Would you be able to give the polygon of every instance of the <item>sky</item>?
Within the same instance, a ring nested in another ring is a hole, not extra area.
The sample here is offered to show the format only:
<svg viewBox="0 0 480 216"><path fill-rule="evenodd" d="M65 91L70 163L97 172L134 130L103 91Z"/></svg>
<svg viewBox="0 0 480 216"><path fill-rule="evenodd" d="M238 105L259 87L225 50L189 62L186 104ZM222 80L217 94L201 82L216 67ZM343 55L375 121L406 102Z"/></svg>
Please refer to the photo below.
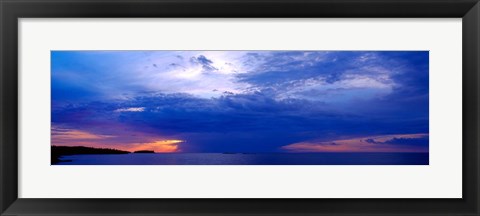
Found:
<svg viewBox="0 0 480 216"><path fill-rule="evenodd" d="M52 145L65 146L84 146L125 150L129 151L148 150L167 153L176 152L190 153L233 152L259 153L264 152L298 153L313 152L428 152L429 136L429 51L51 51L51 135Z"/></svg>

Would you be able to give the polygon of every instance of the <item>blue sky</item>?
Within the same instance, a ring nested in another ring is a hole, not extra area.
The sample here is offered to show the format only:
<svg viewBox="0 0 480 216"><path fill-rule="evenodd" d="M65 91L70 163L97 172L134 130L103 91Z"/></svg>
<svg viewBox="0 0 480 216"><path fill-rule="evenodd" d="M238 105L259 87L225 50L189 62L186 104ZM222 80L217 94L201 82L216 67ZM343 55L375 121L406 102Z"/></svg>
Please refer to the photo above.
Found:
<svg viewBox="0 0 480 216"><path fill-rule="evenodd" d="M52 86L52 145L79 145L134 150L147 149L159 152L323 152L327 151L380 152L428 152L429 80L429 51L180 51L51 51Z"/></svg>

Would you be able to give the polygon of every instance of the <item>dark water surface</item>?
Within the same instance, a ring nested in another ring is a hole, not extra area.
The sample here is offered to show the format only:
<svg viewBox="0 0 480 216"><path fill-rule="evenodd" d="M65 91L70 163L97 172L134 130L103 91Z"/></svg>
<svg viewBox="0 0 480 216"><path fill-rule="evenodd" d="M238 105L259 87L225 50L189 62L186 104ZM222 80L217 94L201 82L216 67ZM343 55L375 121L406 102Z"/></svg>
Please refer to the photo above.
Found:
<svg viewBox="0 0 480 216"><path fill-rule="evenodd" d="M130 154L111 154L79 155L62 156L60 159L66 161L58 163L58 165L429 165L429 157L428 153L270 153L248 154L233 154L211 153L170 153L166 154L156 153L132 153Z"/></svg>

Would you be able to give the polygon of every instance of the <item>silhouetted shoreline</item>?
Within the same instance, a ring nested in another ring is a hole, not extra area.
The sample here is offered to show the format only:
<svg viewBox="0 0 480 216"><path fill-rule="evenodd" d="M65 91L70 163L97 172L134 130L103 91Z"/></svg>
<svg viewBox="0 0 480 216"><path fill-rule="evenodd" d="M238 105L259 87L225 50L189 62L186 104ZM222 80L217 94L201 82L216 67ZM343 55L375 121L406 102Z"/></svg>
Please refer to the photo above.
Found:
<svg viewBox="0 0 480 216"><path fill-rule="evenodd" d="M150 150L141 150L137 151L132 152L134 153L156 153L154 151Z"/></svg>
<svg viewBox="0 0 480 216"><path fill-rule="evenodd" d="M60 160L61 155L62 156L69 155L90 154L127 154L132 152L120 150L107 148L97 148L81 146L51 146L51 165L56 164L63 161L64 160Z"/></svg>

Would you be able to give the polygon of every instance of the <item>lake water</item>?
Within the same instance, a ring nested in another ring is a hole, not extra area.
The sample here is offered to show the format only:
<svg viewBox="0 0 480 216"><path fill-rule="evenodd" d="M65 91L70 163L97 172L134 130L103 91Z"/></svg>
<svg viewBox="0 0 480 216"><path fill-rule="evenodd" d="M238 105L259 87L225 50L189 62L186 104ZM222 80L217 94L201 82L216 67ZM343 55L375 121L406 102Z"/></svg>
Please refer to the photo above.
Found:
<svg viewBox="0 0 480 216"><path fill-rule="evenodd" d="M71 160L58 163L58 165L429 165L429 157L428 153L270 153L248 154L233 154L211 153L170 153L166 154L158 153L133 153L129 154L79 155L62 156L60 160Z"/></svg>

